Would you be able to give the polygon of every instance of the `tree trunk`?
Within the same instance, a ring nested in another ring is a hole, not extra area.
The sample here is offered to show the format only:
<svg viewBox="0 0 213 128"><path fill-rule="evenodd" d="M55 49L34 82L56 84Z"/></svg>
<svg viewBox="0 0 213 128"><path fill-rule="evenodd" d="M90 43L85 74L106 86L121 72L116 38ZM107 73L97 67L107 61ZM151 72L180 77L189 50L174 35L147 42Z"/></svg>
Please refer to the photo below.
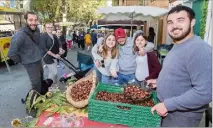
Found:
<svg viewBox="0 0 213 128"><path fill-rule="evenodd" d="M62 0L63 10L63 22L67 22L67 7L66 0ZM66 35L66 26L64 26L63 25L62 30L63 35Z"/></svg>

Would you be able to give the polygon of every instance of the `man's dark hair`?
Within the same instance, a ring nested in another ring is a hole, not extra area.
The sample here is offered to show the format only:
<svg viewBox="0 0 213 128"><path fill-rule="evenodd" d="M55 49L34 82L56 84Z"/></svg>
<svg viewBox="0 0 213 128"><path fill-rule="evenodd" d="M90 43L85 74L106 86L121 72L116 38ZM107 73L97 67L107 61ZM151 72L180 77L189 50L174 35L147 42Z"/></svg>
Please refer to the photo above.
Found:
<svg viewBox="0 0 213 128"><path fill-rule="evenodd" d="M195 18L195 12L193 11L194 10L189 7L181 5L178 5L174 7L168 12L167 18L170 14L175 13L177 13L181 11L183 11L187 12L188 16L191 22L193 18L194 20Z"/></svg>
<svg viewBox="0 0 213 128"><path fill-rule="evenodd" d="M24 15L24 19L27 20L28 18L28 16L29 14L36 15L38 19L38 17L36 13L31 11L27 11Z"/></svg>
<svg viewBox="0 0 213 128"><path fill-rule="evenodd" d="M38 19L38 15L34 12L28 11L24 14L24 19L27 20L29 14L36 15Z"/></svg>

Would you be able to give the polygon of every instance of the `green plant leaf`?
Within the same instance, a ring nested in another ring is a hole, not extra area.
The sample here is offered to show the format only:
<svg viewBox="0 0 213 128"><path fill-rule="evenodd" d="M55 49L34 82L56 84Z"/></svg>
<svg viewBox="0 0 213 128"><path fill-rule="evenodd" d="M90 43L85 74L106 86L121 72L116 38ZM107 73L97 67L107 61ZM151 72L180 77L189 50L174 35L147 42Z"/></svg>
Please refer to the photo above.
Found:
<svg viewBox="0 0 213 128"><path fill-rule="evenodd" d="M25 122L22 127L27 127L32 128L30 127L35 127L36 123L37 125L38 119L39 118L34 118L33 120L29 122Z"/></svg>
<svg viewBox="0 0 213 128"><path fill-rule="evenodd" d="M204 39L205 33L206 29L205 31L206 26L206 22L208 7L208 1L206 0L203 1L202 10L202 14L201 25L200 29L201 27L200 35L202 39Z"/></svg>
<svg viewBox="0 0 213 128"><path fill-rule="evenodd" d="M84 108L84 113L88 113L88 108L86 108L85 110Z"/></svg>

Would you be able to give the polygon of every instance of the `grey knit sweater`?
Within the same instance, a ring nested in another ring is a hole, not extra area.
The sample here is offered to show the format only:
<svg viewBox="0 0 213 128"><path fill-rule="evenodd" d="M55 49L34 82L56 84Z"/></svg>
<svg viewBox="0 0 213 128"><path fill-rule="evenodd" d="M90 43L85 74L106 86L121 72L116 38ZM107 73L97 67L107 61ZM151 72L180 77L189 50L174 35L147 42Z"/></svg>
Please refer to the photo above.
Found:
<svg viewBox="0 0 213 128"><path fill-rule="evenodd" d="M162 69L158 78L157 83L157 95L159 100L164 103L170 114L178 115L173 117L179 118L176 116L181 116L195 118L199 119L202 115L202 113L205 109L205 105L210 103L212 100L212 51L211 46L204 42L201 38L197 36L193 36L193 37L185 41L183 44L175 45L165 58ZM177 123L184 123L176 119Z"/></svg>

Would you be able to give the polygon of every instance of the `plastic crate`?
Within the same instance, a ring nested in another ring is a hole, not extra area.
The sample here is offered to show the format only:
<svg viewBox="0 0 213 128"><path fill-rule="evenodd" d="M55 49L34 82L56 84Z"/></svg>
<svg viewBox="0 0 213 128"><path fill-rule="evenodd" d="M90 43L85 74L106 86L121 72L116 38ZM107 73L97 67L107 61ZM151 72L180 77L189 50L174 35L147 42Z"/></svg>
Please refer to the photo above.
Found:
<svg viewBox="0 0 213 128"><path fill-rule="evenodd" d="M150 110L151 110L151 107L145 107L122 103L109 102L98 100L96 100L96 96L99 91L104 91L116 93L123 92L123 91L122 87L108 85L100 83L99 83L96 89L89 99L88 116L89 119L95 121L108 123L113 124L120 124L129 126L140 127L159 127L160 125L161 119L156 113L153 115ZM152 97L154 101L155 105L157 103L156 92L154 92ZM118 108L117 106L124 106L129 108L129 110L126 110Z"/></svg>

